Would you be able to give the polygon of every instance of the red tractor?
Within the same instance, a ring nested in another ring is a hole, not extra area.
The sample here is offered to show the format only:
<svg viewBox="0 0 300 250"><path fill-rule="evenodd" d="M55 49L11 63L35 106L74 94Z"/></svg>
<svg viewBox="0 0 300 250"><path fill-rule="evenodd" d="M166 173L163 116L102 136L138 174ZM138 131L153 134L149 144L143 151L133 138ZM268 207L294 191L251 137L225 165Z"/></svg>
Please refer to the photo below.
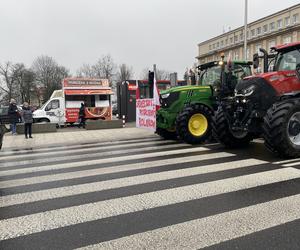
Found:
<svg viewBox="0 0 300 250"><path fill-rule="evenodd" d="M213 131L217 139L227 147L239 147L247 145L253 138L263 137L267 148L283 157L300 157L300 41L271 48L271 52L270 56L265 50L261 49L263 56L254 55L254 68L258 67L259 58L263 58L264 62L264 73L247 77L236 85L234 95L224 96L219 100L218 107L213 120ZM269 58L273 59L274 67L269 65ZM273 69L268 73L269 68Z"/></svg>

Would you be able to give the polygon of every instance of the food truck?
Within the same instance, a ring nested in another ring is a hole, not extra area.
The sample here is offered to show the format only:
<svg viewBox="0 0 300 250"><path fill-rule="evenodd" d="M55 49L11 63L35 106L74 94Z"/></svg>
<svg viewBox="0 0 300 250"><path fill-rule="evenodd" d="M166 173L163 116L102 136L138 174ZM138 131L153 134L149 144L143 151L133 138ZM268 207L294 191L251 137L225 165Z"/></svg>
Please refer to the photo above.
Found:
<svg viewBox="0 0 300 250"><path fill-rule="evenodd" d="M35 122L48 122L63 125L67 123L72 124L78 122L79 118L79 108L81 107L81 103L85 103L85 118L94 120L98 119L107 120L112 120L111 96L113 93L107 79L74 78L65 78L62 82L62 90L55 90L48 101L40 108L33 112L33 117Z"/></svg>

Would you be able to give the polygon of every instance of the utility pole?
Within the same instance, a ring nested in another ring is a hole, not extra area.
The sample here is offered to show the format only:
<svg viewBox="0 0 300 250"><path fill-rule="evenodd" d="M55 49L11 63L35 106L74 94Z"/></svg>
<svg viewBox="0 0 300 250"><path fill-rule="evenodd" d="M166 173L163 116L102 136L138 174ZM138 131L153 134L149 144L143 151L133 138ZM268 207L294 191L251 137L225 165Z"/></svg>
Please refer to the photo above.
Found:
<svg viewBox="0 0 300 250"><path fill-rule="evenodd" d="M247 58L247 24L248 8L248 0L245 0L245 7L244 22L244 59L246 62Z"/></svg>
<svg viewBox="0 0 300 250"><path fill-rule="evenodd" d="M156 80L157 82L157 75L156 68L156 64L154 64L153 67L153 71L155 75Z"/></svg>

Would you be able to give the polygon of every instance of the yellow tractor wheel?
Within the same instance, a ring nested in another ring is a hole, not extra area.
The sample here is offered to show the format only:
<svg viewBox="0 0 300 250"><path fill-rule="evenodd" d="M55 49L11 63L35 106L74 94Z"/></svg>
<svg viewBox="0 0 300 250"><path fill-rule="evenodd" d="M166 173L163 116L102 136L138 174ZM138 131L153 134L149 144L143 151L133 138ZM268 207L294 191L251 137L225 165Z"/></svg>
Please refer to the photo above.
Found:
<svg viewBox="0 0 300 250"><path fill-rule="evenodd" d="M201 143L205 141L211 137L211 123L213 112L210 108L205 105L201 104L193 104L188 106L177 116L176 123L176 128L179 138L188 143L193 144L197 144Z"/></svg>

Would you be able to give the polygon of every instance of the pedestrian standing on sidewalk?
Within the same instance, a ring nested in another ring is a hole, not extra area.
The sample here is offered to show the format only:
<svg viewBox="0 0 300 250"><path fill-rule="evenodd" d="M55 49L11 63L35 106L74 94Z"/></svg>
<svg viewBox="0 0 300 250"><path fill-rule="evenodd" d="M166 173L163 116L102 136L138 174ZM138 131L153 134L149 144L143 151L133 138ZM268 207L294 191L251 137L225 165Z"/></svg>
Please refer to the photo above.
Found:
<svg viewBox="0 0 300 250"><path fill-rule="evenodd" d="M81 106L79 110L79 118L80 122L79 125L79 129L82 125L83 128L85 128L85 104L83 103L81 103Z"/></svg>
<svg viewBox="0 0 300 250"><path fill-rule="evenodd" d="M28 103L26 102L23 103L22 112L22 119L24 123L24 131L25 137L26 139L30 138L34 138L32 136L32 130L33 116L32 111Z"/></svg>
<svg viewBox="0 0 300 250"><path fill-rule="evenodd" d="M20 122L19 121L20 116L17 105L16 104L16 100L11 98L9 107L8 112L10 123L12 135L16 135L16 123Z"/></svg>

